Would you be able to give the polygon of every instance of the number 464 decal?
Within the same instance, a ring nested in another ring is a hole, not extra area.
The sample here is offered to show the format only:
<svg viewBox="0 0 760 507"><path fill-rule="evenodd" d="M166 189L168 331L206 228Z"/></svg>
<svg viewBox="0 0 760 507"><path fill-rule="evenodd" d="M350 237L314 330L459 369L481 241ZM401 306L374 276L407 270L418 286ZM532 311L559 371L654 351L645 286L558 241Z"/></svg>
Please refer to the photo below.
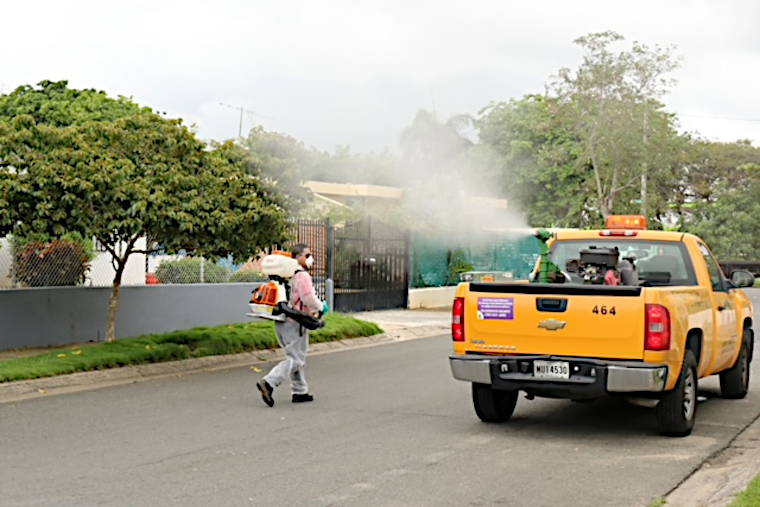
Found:
<svg viewBox="0 0 760 507"><path fill-rule="evenodd" d="M592 313L596 314L607 315L616 315L616 310L614 306L609 308L606 306L595 306L592 311Z"/></svg>

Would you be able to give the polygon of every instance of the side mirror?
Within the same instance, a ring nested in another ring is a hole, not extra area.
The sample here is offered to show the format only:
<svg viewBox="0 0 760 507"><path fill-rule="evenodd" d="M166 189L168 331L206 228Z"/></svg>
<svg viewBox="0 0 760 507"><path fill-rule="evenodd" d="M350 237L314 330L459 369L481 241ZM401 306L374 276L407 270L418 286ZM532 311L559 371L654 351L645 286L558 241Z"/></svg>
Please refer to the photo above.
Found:
<svg viewBox="0 0 760 507"><path fill-rule="evenodd" d="M744 270L737 270L731 272L730 278L731 284L738 288L746 288L753 287L755 282L755 276L748 271Z"/></svg>

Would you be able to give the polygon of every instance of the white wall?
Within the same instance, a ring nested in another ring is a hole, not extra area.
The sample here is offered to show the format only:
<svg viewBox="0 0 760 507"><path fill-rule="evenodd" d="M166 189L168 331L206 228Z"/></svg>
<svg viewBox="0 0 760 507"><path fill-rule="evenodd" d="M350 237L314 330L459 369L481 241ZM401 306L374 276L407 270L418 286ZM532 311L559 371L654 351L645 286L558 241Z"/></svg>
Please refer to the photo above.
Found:
<svg viewBox="0 0 760 507"><path fill-rule="evenodd" d="M106 252L97 252L96 256L91 263L85 282L85 286L111 286L115 275L115 270L111 262L111 255ZM132 254L129 259L122 280L122 285L145 285L146 273L146 254ZM11 276L13 264L13 255L10 237L0 238L0 288L13 288ZM146 249L146 240L143 238L137 241L135 248L140 251Z"/></svg>
<svg viewBox="0 0 760 507"><path fill-rule="evenodd" d="M12 287L11 273L13 264L13 257L11 248L10 237L0 238L0 288L5 288Z"/></svg>
<svg viewBox="0 0 760 507"><path fill-rule="evenodd" d="M436 309L451 308L456 295L457 287L453 286L450 287L428 288L414 289L409 289L408 309Z"/></svg>
<svg viewBox="0 0 760 507"><path fill-rule="evenodd" d="M90 286L108 286L112 285L115 274L115 270L111 261L111 255L106 252L98 252L96 258L92 261L91 266L86 279L85 285ZM145 285L146 275L146 254L131 254L122 277L122 285ZM140 250L145 250L146 246L146 239L142 238L136 242L135 249Z"/></svg>

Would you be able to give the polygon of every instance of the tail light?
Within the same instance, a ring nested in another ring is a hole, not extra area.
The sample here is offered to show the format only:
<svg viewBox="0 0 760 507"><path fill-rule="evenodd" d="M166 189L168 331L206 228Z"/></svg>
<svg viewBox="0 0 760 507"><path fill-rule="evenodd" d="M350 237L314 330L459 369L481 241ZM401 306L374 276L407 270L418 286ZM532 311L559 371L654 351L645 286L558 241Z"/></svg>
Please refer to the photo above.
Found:
<svg viewBox="0 0 760 507"><path fill-rule="evenodd" d="M456 342L465 342L464 321L464 298L458 297L454 301L452 315L452 339Z"/></svg>
<svg viewBox="0 0 760 507"><path fill-rule="evenodd" d="M668 309L662 305L646 304L645 329L645 350L654 351L662 351L670 349L671 339L671 324L670 315Z"/></svg>

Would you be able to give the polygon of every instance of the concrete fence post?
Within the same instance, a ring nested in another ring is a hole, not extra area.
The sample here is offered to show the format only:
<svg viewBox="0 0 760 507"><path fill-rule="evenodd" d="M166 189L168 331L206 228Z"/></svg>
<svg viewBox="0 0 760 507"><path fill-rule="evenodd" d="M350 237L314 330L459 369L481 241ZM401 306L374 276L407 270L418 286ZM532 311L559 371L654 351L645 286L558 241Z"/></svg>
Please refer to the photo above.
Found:
<svg viewBox="0 0 760 507"><path fill-rule="evenodd" d="M334 305L334 281L330 278L326 278L326 301L331 312L335 310Z"/></svg>

